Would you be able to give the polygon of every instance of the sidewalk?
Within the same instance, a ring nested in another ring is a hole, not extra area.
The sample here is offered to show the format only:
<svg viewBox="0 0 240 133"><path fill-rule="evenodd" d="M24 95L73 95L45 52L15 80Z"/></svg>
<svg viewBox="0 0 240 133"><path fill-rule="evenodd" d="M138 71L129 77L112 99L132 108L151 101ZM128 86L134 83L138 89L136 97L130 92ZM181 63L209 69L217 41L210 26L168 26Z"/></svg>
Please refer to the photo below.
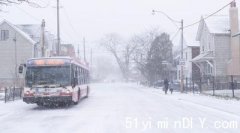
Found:
<svg viewBox="0 0 240 133"><path fill-rule="evenodd" d="M171 95L169 90L167 95L166 96L160 87L159 89L142 86L137 85L136 87L148 93L152 93L152 94L160 96L160 97L169 98L173 100L179 100L180 102L184 102L186 103L204 106L204 107L213 109L221 111L234 115L240 116L240 101L235 99L226 99L218 97L204 95L200 94L184 93L177 92L173 92Z"/></svg>

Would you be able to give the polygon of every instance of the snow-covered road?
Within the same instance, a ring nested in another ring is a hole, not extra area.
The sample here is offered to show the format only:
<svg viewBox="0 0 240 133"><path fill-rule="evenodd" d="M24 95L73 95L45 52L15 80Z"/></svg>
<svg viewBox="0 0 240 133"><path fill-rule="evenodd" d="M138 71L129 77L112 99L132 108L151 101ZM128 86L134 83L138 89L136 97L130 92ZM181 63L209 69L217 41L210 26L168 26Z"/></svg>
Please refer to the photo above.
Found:
<svg viewBox="0 0 240 133"><path fill-rule="evenodd" d="M215 133L239 133L240 127L240 101L218 99L211 97L198 95L173 93L173 95L164 95L160 89L147 88L133 84L112 83L114 84L95 84L91 85L91 93L88 99L84 99L77 105L73 105L69 107L51 108L39 107L35 105L26 104L21 101L10 102L6 104L0 102L0 133L137 133L141 132L146 133L182 133L200 133L204 132Z"/></svg>

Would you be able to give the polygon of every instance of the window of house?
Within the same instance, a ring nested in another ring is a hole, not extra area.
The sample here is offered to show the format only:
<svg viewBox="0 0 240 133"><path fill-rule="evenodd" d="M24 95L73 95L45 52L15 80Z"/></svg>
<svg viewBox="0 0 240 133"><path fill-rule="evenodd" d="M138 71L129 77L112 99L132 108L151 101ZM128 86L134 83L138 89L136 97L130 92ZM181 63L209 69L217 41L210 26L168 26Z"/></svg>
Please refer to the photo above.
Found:
<svg viewBox="0 0 240 133"><path fill-rule="evenodd" d="M186 55L186 60L188 60L187 55L188 57L187 51L185 55Z"/></svg>
<svg viewBox="0 0 240 133"><path fill-rule="evenodd" d="M9 39L9 31L7 30L1 30L1 40L3 41Z"/></svg>
<svg viewBox="0 0 240 133"><path fill-rule="evenodd" d="M207 74L212 74L213 70L213 68L208 64L206 64L206 70Z"/></svg>

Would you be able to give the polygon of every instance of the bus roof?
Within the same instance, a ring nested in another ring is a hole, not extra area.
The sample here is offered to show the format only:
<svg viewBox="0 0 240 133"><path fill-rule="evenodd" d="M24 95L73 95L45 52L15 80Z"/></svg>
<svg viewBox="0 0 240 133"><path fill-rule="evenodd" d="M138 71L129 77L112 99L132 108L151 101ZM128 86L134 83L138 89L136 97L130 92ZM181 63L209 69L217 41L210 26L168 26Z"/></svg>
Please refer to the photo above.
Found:
<svg viewBox="0 0 240 133"><path fill-rule="evenodd" d="M27 66L58 66L70 64L74 64L80 66L85 69L89 70L88 65L87 63L82 63L79 59L73 58L66 56L58 56L54 57L46 57L36 58L32 58L27 60Z"/></svg>

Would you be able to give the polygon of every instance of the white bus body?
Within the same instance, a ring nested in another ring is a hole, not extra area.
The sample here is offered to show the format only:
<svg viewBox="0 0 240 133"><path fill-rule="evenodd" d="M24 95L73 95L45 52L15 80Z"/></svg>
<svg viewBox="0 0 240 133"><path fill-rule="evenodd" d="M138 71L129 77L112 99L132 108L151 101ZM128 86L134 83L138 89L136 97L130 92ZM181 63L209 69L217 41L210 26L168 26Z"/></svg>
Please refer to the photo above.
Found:
<svg viewBox="0 0 240 133"><path fill-rule="evenodd" d="M51 104L58 103L68 104L73 103L77 104L82 97L88 97L89 91L89 70L87 65L81 63L69 57L51 57L47 58L35 58L27 60L26 69L25 84L23 97L23 101L27 103L35 103L39 105Z"/></svg>

